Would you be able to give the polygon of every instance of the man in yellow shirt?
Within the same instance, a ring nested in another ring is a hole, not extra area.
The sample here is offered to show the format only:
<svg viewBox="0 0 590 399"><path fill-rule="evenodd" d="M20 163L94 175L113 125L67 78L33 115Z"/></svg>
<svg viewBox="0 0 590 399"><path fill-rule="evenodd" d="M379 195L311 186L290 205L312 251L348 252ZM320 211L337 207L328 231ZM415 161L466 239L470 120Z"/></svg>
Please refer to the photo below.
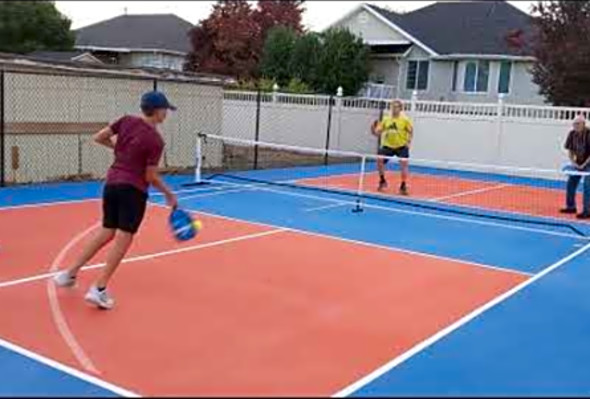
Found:
<svg viewBox="0 0 590 399"><path fill-rule="evenodd" d="M401 184L399 190L400 195L408 195L407 182L409 171L409 150L411 145L413 134L413 128L411 120L406 116L402 114L403 103L398 100L392 101L389 115L385 115L380 122L376 120L372 125L371 130L372 134L380 138L380 147L378 154L384 156L391 157L395 156L399 158L401 170ZM377 163L380 179L378 189L380 191L384 190L387 186L387 182L385 178L385 166L388 160L383 158L378 158Z"/></svg>

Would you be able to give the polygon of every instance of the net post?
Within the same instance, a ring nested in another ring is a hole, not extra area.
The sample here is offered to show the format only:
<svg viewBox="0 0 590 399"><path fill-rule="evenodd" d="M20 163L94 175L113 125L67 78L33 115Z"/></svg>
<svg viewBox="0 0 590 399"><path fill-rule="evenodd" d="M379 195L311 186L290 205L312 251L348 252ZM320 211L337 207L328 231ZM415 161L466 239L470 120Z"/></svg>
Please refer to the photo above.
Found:
<svg viewBox="0 0 590 399"><path fill-rule="evenodd" d="M330 135L332 120L333 101L333 97L334 96L330 95L328 101L329 101L328 110L327 128L326 132L325 149L324 161L324 165L327 166L329 162L329 156L328 151L330 147Z"/></svg>
<svg viewBox="0 0 590 399"><path fill-rule="evenodd" d="M259 87L257 88L256 107L255 132L255 140L254 155L253 166L254 170L258 170L258 153L259 151L258 144L260 133L260 122L261 100L261 88Z"/></svg>
<svg viewBox="0 0 590 399"><path fill-rule="evenodd" d="M203 160L202 151L202 141L206 136L199 132L197 136L195 148L195 162L194 181L190 183L182 184L183 187L198 186L203 185L211 183L202 179L202 158Z"/></svg>
<svg viewBox="0 0 590 399"><path fill-rule="evenodd" d="M5 179L5 73L3 69L0 72L0 187L5 187L6 182Z"/></svg>
<svg viewBox="0 0 590 399"><path fill-rule="evenodd" d="M361 166L359 180L357 189L357 193L356 204L352 211L354 213L359 213L363 211L363 209L361 205L361 200L363 192L364 186L364 179L366 167L366 156L362 156L361 161Z"/></svg>
<svg viewBox="0 0 590 399"><path fill-rule="evenodd" d="M199 184L202 180L201 179L202 157L202 139L200 135L201 134L197 134L196 145L196 157L195 178L195 183Z"/></svg>

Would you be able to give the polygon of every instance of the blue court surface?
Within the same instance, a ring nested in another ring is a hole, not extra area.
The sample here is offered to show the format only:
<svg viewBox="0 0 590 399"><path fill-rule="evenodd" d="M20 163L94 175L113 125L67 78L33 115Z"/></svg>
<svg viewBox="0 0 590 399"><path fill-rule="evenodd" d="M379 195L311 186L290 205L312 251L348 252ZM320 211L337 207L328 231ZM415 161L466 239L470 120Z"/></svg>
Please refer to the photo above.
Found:
<svg viewBox="0 0 590 399"><path fill-rule="evenodd" d="M498 207L487 209L485 198L461 203L431 201L411 198L391 201L376 194L361 198L362 212L354 212L358 198L350 192L330 190L330 179L356 173L356 166L332 166L328 178L321 167L253 171L211 176L206 185L185 186L193 177L184 174L165 178L177 193L182 208L195 212L195 216L264 229L297 235L301 253L301 260L276 260L277 273L296 273L289 262L302 262L315 251L318 269L331 258L337 260L331 274L335 285L347 277L347 270L361 267L367 275L372 275L373 259L382 259L397 272L391 293L375 279L359 280L354 293L368 303L372 294L389 301L381 316L360 313L362 305L349 297L341 312L358 312L358 325L342 325L342 319L323 319L324 330L315 332L320 337L341 337L343 347L358 347L361 354L374 335L379 344L366 349L366 359L340 357L341 370L321 351L306 354L332 369L298 370L303 360L293 357L294 367L270 373L258 363L239 362L226 374L227 387L198 382L189 387L179 374L162 373L162 380L141 384L142 375L127 375L105 361L100 375L82 367L58 340L34 337L34 317L24 321L2 309L0 326L0 396L140 396L165 393L214 394L315 394L325 396L590 396L590 224L543 214L518 214L518 210ZM40 279L38 270L10 270L16 250L10 246L26 245L30 252L50 250L54 255L76 234L68 234L55 245L11 237L12 225L27 216L51 219L51 212L71 212L71 221L99 218L99 206L89 211L70 208L95 203L101 196L102 182L33 185L0 189L0 223L8 223L0 234L0 294L4 308L36 309L35 301L44 299L33 291ZM505 183L509 185L502 206L522 200L519 189L562 190L563 184L526 178L512 179L468 172L452 176L475 183ZM94 328L107 337L111 328L119 329L104 316L78 318L66 298L62 304L69 324ZM308 273L298 300L311 302L306 311L314 313L313 300L331 295L330 279L314 282L314 273ZM238 254L247 270L249 257L261 251L245 240ZM162 195L152 191L148 214L166 210ZM269 285L249 285L249 291L264 290L280 303L284 298ZM343 245L352 250L347 257L337 252L321 252L329 245ZM258 378L250 391L247 383L232 376L249 372ZM184 372L209 367L193 359L182 363ZM125 347L113 348L124 362L150 362L150 356L135 360L125 357ZM442 283L450 287L436 302L427 302ZM276 345L285 349L285 358L295 356L284 347L301 343L284 339ZM307 187L262 182L293 180L294 176ZM83 331L87 354L93 355L93 340ZM301 334L288 339L310 340L308 347L316 347L313 335L303 337L303 325ZM437 180L439 173L435 170L421 170L425 178ZM276 248L286 245L268 239L267 248ZM224 247L224 256L232 256L232 243ZM162 221L158 235L168 235L167 227ZM125 292L125 276L115 294ZM212 316L209 335L213 336L216 316ZM194 281L199 281L199 272L193 265ZM82 231L87 225L82 223L71 231ZM289 282L276 276L268 281ZM177 382L187 391L174 390ZM156 380L149 369L146 379ZM235 352L236 359L249 357ZM166 247L151 250L160 254ZM467 201L471 187L462 197ZM32 213L43 209L43 216ZM134 294L149 296L149 291ZM161 337L174 341L176 336ZM136 241L142 242L141 230ZM398 176L392 175L393 186Z"/></svg>

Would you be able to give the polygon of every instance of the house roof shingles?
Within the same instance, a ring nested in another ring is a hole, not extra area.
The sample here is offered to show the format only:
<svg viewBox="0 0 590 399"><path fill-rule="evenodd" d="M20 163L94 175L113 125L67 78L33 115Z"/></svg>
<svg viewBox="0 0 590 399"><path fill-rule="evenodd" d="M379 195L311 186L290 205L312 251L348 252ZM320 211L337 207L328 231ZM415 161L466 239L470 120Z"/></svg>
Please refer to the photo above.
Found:
<svg viewBox="0 0 590 399"><path fill-rule="evenodd" d="M190 51L190 42L187 34L193 25L173 14L156 14L152 15L123 15L76 30L76 44L78 48L91 46L95 47L119 49L134 49L165 50L186 53Z"/></svg>
<svg viewBox="0 0 590 399"><path fill-rule="evenodd" d="M524 53L507 45L506 37L509 33L521 29L525 37L531 34L531 16L502 0L480 0L480 1L438 2L408 13L400 14L387 10L371 4L366 4L387 19L441 55L447 54L526 55L530 55L527 48Z"/></svg>

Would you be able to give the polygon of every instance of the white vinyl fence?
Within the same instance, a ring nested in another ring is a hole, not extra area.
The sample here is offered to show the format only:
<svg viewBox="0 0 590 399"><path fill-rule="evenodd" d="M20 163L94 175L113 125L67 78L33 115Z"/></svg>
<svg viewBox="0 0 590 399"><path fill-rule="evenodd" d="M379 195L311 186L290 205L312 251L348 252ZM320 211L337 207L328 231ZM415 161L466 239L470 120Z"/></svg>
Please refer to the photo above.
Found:
<svg viewBox="0 0 590 399"><path fill-rule="evenodd" d="M411 100L404 103L404 108L414 123L414 139L411 152L413 158L526 168L558 170L568 159L563 147L566 137L572 126L572 120L578 113L590 117L590 109L504 104L502 97L494 104L420 101L415 94ZM325 149L328 132L328 121L330 117L329 144L330 149L369 153L375 153L378 140L370 134L370 123L379 117L384 103L376 99L332 96L333 106L329 117L330 96L304 96L279 93L264 93L260 100L260 116L258 141ZM223 109L222 135L254 140L256 136L256 126L257 94L250 92L225 91Z"/></svg>

